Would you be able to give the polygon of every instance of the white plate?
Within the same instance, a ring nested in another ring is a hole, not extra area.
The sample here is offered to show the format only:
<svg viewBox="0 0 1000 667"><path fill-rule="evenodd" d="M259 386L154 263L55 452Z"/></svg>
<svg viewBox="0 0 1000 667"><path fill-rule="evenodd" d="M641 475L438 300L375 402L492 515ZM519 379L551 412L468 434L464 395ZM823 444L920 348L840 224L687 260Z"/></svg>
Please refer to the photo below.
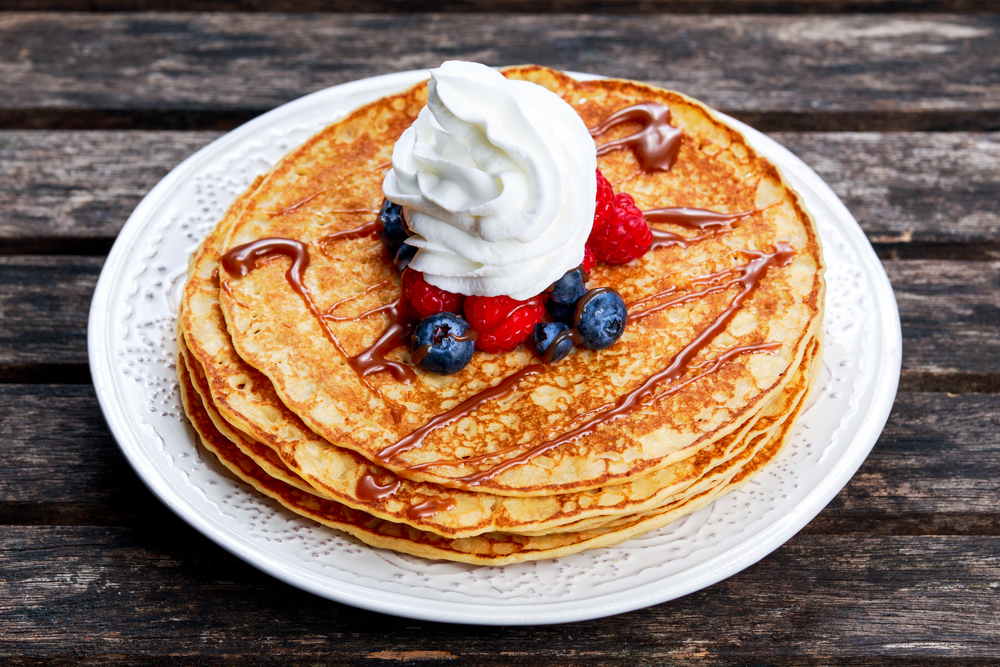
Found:
<svg viewBox="0 0 1000 667"><path fill-rule="evenodd" d="M781 545L815 516L849 480L875 443L892 406L901 363L901 336L895 300L885 273L856 221L826 184L801 161L773 140L733 120L760 152L781 167L816 218L829 265L823 371L820 388L781 457L749 483L702 510L667 527L612 548L592 550L564 558L494 568L430 561L373 548L290 512L225 473L218 462L202 454L181 411L175 369L175 315L189 255L239 193L299 143L363 103L403 89L426 77L426 72L414 71L372 78L320 91L274 110L215 141L179 165L144 198L122 230L103 269L92 304L88 334L90 366L102 409L122 452L147 486L180 517L230 552L283 581L326 598L379 612L432 621L503 625L565 622L601 617L652 605L704 588L751 565Z"/></svg>

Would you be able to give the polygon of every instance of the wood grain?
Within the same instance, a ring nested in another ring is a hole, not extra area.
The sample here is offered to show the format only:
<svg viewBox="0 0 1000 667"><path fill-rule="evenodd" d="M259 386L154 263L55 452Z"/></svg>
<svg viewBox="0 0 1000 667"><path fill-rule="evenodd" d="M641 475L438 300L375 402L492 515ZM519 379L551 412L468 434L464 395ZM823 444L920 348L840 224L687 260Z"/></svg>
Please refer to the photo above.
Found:
<svg viewBox="0 0 1000 667"><path fill-rule="evenodd" d="M22 381L36 369L46 372L53 365L85 365L87 361L86 330L90 302L104 258L70 256L55 257L14 256L0 258L0 381Z"/></svg>
<svg viewBox="0 0 1000 667"><path fill-rule="evenodd" d="M145 194L176 165L218 136L214 133L152 132L56 132L0 131L0 253L85 254L105 255L130 214Z"/></svg>
<svg viewBox="0 0 1000 667"><path fill-rule="evenodd" d="M685 598L608 619L553 626L480 628L444 625L389 617L345 607L293 589L245 565L184 526L137 528L99 527L0 527L0 568L4 573L4 642L30 648L32 658L66 655L70 646L77 655L120 654L113 662L155 657L232 659L262 650L270 662L320 660L325 664L399 664L399 656L435 656L446 650L454 664L525 665L747 664L769 656L768 665L796 659L861 658L903 659L921 653L947 660L997 658L1000 614L992 601L1000 581L1000 537L795 537L768 558L736 576Z"/></svg>
<svg viewBox="0 0 1000 667"><path fill-rule="evenodd" d="M92 123L120 122L134 128L138 119L158 127L185 127L185 113L201 124L219 113L249 117L317 89L378 74L437 65L446 58L472 59L495 65L534 62L565 69L634 78L680 90L766 130L1000 129L1000 81L995 76L999 61L1000 15L780 16L646 16L493 14L329 15L193 14L84 14L0 13L0 88L8 92L0 101L0 125L11 127L109 127Z"/></svg>
<svg viewBox="0 0 1000 667"><path fill-rule="evenodd" d="M996 204L996 193L1000 191L1000 133L776 133L772 137L794 152L819 174L842 200L858 221L881 257L911 259L1000 259L1000 208Z"/></svg>
<svg viewBox="0 0 1000 667"><path fill-rule="evenodd" d="M830 185L855 216L881 256L911 259L1000 259L1000 215L995 196L1000 190L1000 133L778 133L772 136L802 158ZM79 254L106 254L122 225L143 196L174 166L219 135L209 132L50 131L0 131L0 249L0 253Z"/></svg>

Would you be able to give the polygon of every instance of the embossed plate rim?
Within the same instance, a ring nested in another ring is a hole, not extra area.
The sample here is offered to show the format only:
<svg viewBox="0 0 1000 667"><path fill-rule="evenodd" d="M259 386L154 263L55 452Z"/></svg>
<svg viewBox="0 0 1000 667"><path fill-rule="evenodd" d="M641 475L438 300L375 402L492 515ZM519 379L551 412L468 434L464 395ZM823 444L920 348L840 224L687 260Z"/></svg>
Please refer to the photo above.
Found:
<svg viewBox="0 0 1000 667"><path fill-rule="evenodd" d="M690 568L661 578L654 572L662 557L632 576L637 580L649 569L652 580L605 594L596 587L577 586L567 598L541 596L525 601L522 594L506 600L454 596L429 586L402 592L388 581L371 583L359 577L337 578L289 559L286 548L253 540L236 518L213 515L184 487L183 470L169 470L156 450L164 445L154 426L125 410L125 382L114 356L115 298L124 298L128 308L139 287L138 278L149 266L132 266L160 227L152 224L174 192L208 165L241 146L250 146L256 134L312 112L323 104L335 108L347 99L373 98L401 90L426 76L426 71L411 71L370 78L319 91L278 108L224 135L184 161L154 187L133 212L111 251L95 291L87 332L91 371L100 404L116 442L134 470L159 499L185 521L230 552L282 581L329 599L375 611L424 620L498 625L551 623L584 620L625 612L680 597L729 577L767 555L796 533L834 497L859 467L880 434L893 403L901 364L901 333L895 301L885 272L856 221L826 184L805 164L770 138L726 116L725 120L742 131L758 150L779 165L807 200L828 211L872 284L870 323L876 330L876 366L864 392L869 401L856 413L849 405L833 433L840 433L847 421L853 434L826 474L795 505L781 510L753 532L720 537L714 553ZM486 578L493 572L515 571L520 565L503 568L471 568L460 576ZM549 575L559 572L558 560L521 565ZM611 548L629 556L631 542ZM193 433L189 429L186 435L197 457ZM608 560L593 560L594 567L608 567ZM220 483L246 487L220 476ZM637 559L650 557L639 548ZM135 285L123 285L131 277ZM731 538L735 544L723 546Z"/></svg>

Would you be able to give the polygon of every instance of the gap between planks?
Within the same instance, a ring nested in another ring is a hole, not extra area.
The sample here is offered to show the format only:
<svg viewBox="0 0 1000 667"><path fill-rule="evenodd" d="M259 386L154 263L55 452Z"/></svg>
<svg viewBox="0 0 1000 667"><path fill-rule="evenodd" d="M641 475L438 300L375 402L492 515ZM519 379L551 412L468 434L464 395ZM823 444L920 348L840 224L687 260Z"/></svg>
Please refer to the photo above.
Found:
<svg viewBox="0 0 1000 667"><path fill-rule="evenodd" d="M1000 115L994 110L869 111L818 111L814 112L776 111L750 112L722 107L720 111L734 117L763 132L983 132L1000 131ZM125 109L9 108L0 110L0 130L142 130L229 131L268 112L272 108L257 108L214 110L161 109Z"/></svg>

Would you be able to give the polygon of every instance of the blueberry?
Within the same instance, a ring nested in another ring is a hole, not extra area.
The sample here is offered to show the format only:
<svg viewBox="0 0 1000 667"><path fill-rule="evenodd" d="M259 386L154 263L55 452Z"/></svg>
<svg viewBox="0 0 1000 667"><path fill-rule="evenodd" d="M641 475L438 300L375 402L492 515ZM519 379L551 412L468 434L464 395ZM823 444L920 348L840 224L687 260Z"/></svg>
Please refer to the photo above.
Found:
<svg viewBox="0 0 1000 667"><path fill-rule="evenodd" d="M550 300L566 305L575 304L586 292L585 282L583 272L580 268L574 268L565 274L558 280L549 287L548 291Z"/></svg>
<svg viewBox="0 0 1000 667"><path fill-rule="evenodd" d="M621 296L613 290L605 288L598 288L587 293L578 305L577 328L583 345L591 349L603 349L609 347L621 337L627 321L627 309Z"/></svg>
<svg viewBox="0 0 1000 667"><path fill-rule="evenodd" d="M402 244L399 248L395 255L394 262L398 269L401 273L409 264L415 255L418 249L407 244Z"/></svg>
<svg viewBox="0 0 1000 667"><path fill-rule="evenodd" d="M550 299L546 303L546 309L551 318L557 321L571 326L574 321L576 305L572 304L565 305Z"/></svg>
<svg viewBox="0 0 1000 667"><path fill-rule="evenodd" d="M409 236L405 223L402 207L385 198L378 215L378 219L382 226L378 233L379 238L391 255L395 256L403 243Z"/></svg>
<svg viewBox="0 0 1000 667"><path fill-rule="evenodd" d="M469 325L463 318L452 313L445 312L432 315L421 321L412 337L414 361L427 370L443 375L449 375L459 372L471 361L475 347L474 340L455 340L469 331Z"/></svg>
<svg viewBox="0 0 1000 667"><path fill-rule="evenodd" d="M568 326L561 322L536 323L534 330L535 343L538 354L544 356L546 352L558 335L565 331L570 330ZM549 361L556 362L566 357L571 351L573 347L573 339L567 336L560 340L553 351Z"/></svg>

